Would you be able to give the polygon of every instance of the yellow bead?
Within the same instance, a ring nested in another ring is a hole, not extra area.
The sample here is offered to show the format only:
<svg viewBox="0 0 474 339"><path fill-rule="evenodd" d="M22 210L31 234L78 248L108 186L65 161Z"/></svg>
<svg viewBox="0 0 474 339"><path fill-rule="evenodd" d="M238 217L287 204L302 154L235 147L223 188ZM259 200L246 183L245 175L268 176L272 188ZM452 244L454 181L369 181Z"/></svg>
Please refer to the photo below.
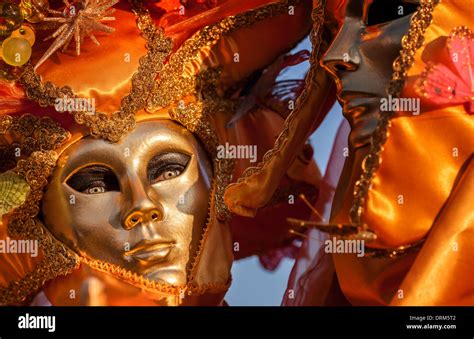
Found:
<svg viewBox="0 0 474 339"><path fill-rule="evenodd" d="M10 37L3 41L2 46L2 57L4 62L12 66L22 66L30 59L32 51L31 45L29 43L26 39L15 37Z"/></svg>
<svg viewBox="0 0 474 339"><path fill-rule="evenodd" d="M34 30L30 27L26 25L23 25L22 27L12 33L11 37L14 37L23 38L27 40L29 42L30 46L33 46L35 42L35 35Z"/></svg>

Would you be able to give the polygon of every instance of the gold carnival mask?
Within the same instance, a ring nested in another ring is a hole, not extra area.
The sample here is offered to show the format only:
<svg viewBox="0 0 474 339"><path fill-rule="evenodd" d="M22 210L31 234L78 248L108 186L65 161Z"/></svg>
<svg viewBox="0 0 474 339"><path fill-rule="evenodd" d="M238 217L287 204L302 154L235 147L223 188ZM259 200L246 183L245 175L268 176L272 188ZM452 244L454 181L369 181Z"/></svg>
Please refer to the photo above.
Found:
<svg viewBox="0 0 474 339"><path fill-rule="evenodd" d="M169 120L139 122L136 127L124 140L114 144L100 139L84 138L67 148L58 160L58 164L46 189L42 207L45 225L53 235L80 255L105 261L141 275L150 280L173 285L185 285L189 278L188 274L206 223L212 175L212 167L202 147L189 131ZM213 261L220 261L217 256Z"/></svg>

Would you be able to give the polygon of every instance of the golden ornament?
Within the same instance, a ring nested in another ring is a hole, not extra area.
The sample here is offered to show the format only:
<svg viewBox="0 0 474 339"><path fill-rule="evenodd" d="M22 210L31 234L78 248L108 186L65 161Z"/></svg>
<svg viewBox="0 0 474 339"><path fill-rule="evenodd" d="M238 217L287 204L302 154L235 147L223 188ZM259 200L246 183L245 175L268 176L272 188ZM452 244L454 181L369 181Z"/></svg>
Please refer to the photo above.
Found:
<svg viewBox="0 0 474 339"><path fill-rule="evenodd" d="M54 53L61 48L65 51L73 39L75 43L76 55L80 56L80 51L81 43L86 35L97 45L101 45L91 31L98 31L108 33L115 32L114 28L104 25L102 21L114 21L115 17L109 16L116 10L111 7L118 3L119 0L83 0L70 3L66 0L63 0L65 7L63 11L58 11L49 9L48 13L54 16L44 18L43 22L55 23L59 25L56 31L44 40L55 38L54 42L48 49L35 66L37 68Z"/></svg>

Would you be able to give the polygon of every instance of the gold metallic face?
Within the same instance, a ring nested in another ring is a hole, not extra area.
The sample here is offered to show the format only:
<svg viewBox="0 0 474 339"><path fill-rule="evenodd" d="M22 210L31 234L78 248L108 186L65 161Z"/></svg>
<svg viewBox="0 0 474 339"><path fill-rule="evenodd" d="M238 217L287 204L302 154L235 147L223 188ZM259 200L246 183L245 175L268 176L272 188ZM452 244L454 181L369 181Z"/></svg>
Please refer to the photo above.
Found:
<svg viewBox="0 0 474 339"><path fill-rule="evenodd" d="M401 40L404 34L408 31L411 15L407 15L416 8L416 4L408 4L404 1L388 0L348 0L343 24L337 36L323 58L323 65L336 79L338 90L338 98L343 108L344 114L351 124L351 142L354 147L358 147L368 140L368 138L376 126L381 98L386 96L386 89L393 72L393 62L401 50Z"/></svg>
<svg viewBox="0 0 474 339"><path fill-rule="evenodd" d="M177 124L168 120L158 120L138 123L136 128L123 140L117 144L89 137L80 140L68 148L61 156L45 193L42 208L45 225L55 236L78 254L120 266L154 281L176 285L185 285L189 277L188 273L197 250L207 219L212 172L210 163L203 148L189 131Z"/></svg>

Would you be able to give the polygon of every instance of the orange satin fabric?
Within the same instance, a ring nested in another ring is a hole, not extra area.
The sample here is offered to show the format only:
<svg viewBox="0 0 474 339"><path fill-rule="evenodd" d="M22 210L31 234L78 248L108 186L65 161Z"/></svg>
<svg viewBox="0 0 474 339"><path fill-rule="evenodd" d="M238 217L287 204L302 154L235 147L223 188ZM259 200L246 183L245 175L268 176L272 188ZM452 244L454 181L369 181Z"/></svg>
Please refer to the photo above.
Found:
<svg viewBox="0 0 474 339"><path fill-rule="evenodd" d="M386 248L412 243L426 236L430 242L433 224L438 218L448 198L452 194L456 179L463 170L474 149L474 120L465 113L462 107L453 108L424 113L416 117L401 117L393 119L389 137L382 154L382 163L373 181L373 186L369 193L364 220L378 235L378 239L369 246ZM470 266L461 263L472 258L472 248L469 255L469 247L464 249L465 257L458 256L459 260L443 262L446 267L457 267L453 273L457 278L457 283L448 286L443 284L444 278L437 280L431 280L430 288L424 293L411 287L409 283L402 284L405 276L411 276L411 281L416 281L418 277L411 272L416 253L397 259L362 259L349 254L333 256L340 284L344 294L353 305L389 305L392 300L399 303L405 301L394 296L401 288L409 299L405 300L407 305L432 304L448 304L460 301L456 299L433 299L434 289L445 295L447 287L451 291L447 294L457 299L467 290L471 290L474 285L467 277L471 275L472 261ZM474 192L471 182L471 199L456 199L457 203L446 208L462 209L466 214L457 213L458 218L446 222L461 227L451 234L447 230L444 238L439 236L430 249L422 248L418 255L418 267L425 267L426 274L442 274L439 270L439 266L423 262L446 252L446 248L453 245L448 239L455 236L460 244L468 241L472 242L472 230L474 226L472 218L472 199ZM348 209L343 210L336 220L347 221ZM470 219L471 232L459 232ZM458 284L466 287L458 294L454 292ZM458 147L457 156L453 156L453 147ZM399 204L401 194L403 198L403 204ZM404 288L414 291L409 294Z"/></svg>
<svg viewBox="0 0 474 339"><path fill-rule="evenodd" d="M453 191L431 229L430 235L423 248L400 287L406 293L403 299L394 298L391 304L398 305L474 305L474 283L472 277L472 272L474 265L474 210L472 204L474 193L474 157L471 156L466 165L460 172Z"/></svg>
<svg viewBox="0 0 474 339"><path fill-rule="evenodd" d="M474 149L474 119L465 113L463 107L450 107L450 108L427 112L415 117L401 117L393 119L389 138L382 153L382 163L374 178L372 188L369 192L365 222L373 228L379 237L376 244L385 247L393 247L417 241L427 234L440 210L451 192L455 179L461 168Z"/></svg>
<svg viewBox="0 0 474 339"><path fill-rule="evenodd" d="M213 306L220 305L223 301L224 293L208 293L204 295L190 297L186 298L184 304L179 296L173 295L163 295L155 293L149 293L131 285L99 271L95 271L82 264L80 268L68 275L59 277L47 283L43 290L45 295L52 305L71 306L177 306L181 305L188 306ZM90 291L87 287L90 283L92 279L97 284ZM103 291L99 295L97 292L98 289Z"/></svg>
<svg viewBox="0 0 474 339"><path fill-rule="evenodd" d="M474 120L461 105L442 108L434 108L421 102L421 115L415 117L401 111L393 120L389 136L382 153L382 162L376 174L366 203L364 222L378 234L378 240L369 246L387 248L411 243L426 237L425 244L419 252L396 259L361 259L349 254L333 256L340 285L347 299L354 305L474 305L474 282L472 278L473 259L474 219L472 204L474 193L472 156L474 149ZM409 71L410 78L404 91L404 96L416 96L413 86L414 80L424 70L427 61L440 61L445 53L442 44L436 49L430 49L442 37L448 36L454 27L464 25L472 28L472 17L467 14L471 12L470 3L463 1L445 1L435 7L432 25L426 30L424 46L416 53L415 64ZM349 204L344 204L346 208L334 219L347 222Z"/></svg>

